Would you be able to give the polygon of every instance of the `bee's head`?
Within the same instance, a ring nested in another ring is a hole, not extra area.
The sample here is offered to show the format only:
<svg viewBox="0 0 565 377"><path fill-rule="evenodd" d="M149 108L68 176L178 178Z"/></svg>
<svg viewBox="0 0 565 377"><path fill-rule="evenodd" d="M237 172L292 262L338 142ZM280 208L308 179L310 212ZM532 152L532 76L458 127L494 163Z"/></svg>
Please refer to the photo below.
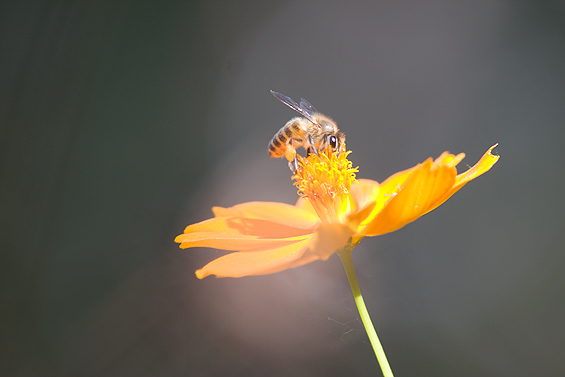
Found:
<svg viewBox="0 0 565 377"><path fill-rule="evenodd" d="M339 152L340 150L341 145L345 142L345 134L339 131L333 134L327 135L325 137L327 145L331 148L333 152Z"/></svg>

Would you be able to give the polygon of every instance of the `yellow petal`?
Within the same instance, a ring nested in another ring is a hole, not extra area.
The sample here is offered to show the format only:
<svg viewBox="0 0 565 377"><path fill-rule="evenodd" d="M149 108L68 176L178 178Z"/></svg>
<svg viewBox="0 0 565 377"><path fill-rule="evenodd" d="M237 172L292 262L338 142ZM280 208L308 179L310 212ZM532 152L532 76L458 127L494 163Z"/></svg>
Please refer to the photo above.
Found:
<svg viewBox="0 0 565 377"><path fill-rule="evenodd" d="M359 182L363 185L369 186L364 188L363 189L363 193L354 192L352 184L352 192L353 196L360 195L361 199L356 199L359 203L371 199L374 203L371 211L369 211L364 219L360 220L359 231L372 221L379 212L381 212L387 202L393 197L413 171L420 165L414 167L397 173L391 176L380 185L376 182L368 180L360 179ZM370 186L368 185L372 185L373 189L371 193L373 197L371 198L367 195L370 191ZM368 196L363 198L363 194ZM375 186L378 185L378 190Z"/></svg>
<svg viewBox="0 0 565 377"><path fill-rule="evenodd" d="M487 151L475 165L465 172L458 175L455 180L453 187L434 203L428 211L428 212L436 208L443 203L450 197L460 189L467 183L483 174L492 168L492 167L498 160L500 156L491 154L492 150L499 144L497 143L487 150Z"/></svg>
<svg viewBox="0 0 565 377"><path fill-rule="evenodd" d="M202 247L213 248L217 249L238 251L255 249L261 247L275 247L284 245L308 238L311 234L301 236L278 239L260 238L256 236L232 234L227 234L202 232L178 235L175 239L175 242L180 243L179 248Z"/></svg>
<svg viewBox="0 0 565 377"><path fill-rule="evenodd" d="M181 243L180 248L197 247L205 247L216 248L226 250L246 250L271 245L279 245L303 239L313 233L313 229L309 230L300 228L295 228L265 220L228 217L218 217L187 226L184 233L175 238L175 242Z"/></svg>
<svg viewBox="0 0 565 377"><path fill-rule="evenodd" d="M445 152L431 164L431 158L422 164L394 175L382 183L375 208L366 222L362 224L362 235L371 236L383 234L396 230L423 215L438 207L468 182L489 170L497 161L499 157L491 154L492 150L497 144L487 151L478 163L466 172L455 176L455 167L463 158L465 154L452 155ZM391 198L384 203L384 208L380 210L383 195ZM391 185L397 185L396 189Z"/></svg>
<svg viewBox="0 0 565 377"><path fill-rule="evenodd" d="M451 188L455 182L456 172L455 168L447 165L434 167L431 159L428 159L422 164L413 169L399 190L386 185L388 189L393 190L390 195L392 196L386 203L381 211L367 224L363 230L363 235L373 236L391 232L418 218L429 211L429 208ZM397 179L402 176L398 175Z"/></svg>
<svg viewBox="0 0 565 377"><path fill-rule="evenodd" d="M298 207L288 204L272 202L248 202L228 208L214 207L213 210L216 217L229 216L251 218L256 218L270 221L276 223L298 228L310 229L317 225L320 221L319 217L313 213Z"/></svg>
<svg viewBox="0 0 565 377"><path fill-rule="evenodd" d="M214 260L201 269L196 271L196 276L200 279L210 275L215 275L218 277L240 277L254 275L263 275L278 272L290 268L301 266L317 259L314 254L305 255L310 239L292 243L281 247L251 251L231 253Z"/></svg>
<svg viewBox="0 0 565 377"><path fill-rule="evenodd" d="M397 173L393 175L388 178L380 185L380 189L378 195L375 199L375 203L376 203L374 211L379 212L384 206L400 189L400 188L415 170L422 166L419 164L414 167Z"/></svg>

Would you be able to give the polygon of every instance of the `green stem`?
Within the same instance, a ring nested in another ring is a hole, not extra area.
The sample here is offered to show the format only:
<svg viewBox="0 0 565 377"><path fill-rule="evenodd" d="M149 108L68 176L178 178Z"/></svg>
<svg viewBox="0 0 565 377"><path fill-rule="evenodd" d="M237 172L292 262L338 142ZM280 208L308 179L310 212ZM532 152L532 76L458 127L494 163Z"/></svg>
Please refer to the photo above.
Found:
<svg viewBox="0 0 565 377"><path fill-rule="evenodd" d="M361 294L352 261L352 247L347 247L338 252L345 269L353 295L362 321L374 351L382 371L384 377L393 377L393 374L381 344L372 323Z"/></svg>

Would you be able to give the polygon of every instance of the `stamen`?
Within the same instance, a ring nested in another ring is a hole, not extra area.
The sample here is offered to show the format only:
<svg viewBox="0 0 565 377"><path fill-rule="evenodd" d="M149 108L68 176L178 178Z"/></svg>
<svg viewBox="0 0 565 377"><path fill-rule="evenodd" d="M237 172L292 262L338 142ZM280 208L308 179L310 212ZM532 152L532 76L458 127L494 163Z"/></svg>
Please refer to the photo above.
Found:
<svg viewBox="0 0 565 377"><path fill-rule="evenodd" d="M316 154L311 154L306 157L298 156L299 162L296 172L293 178L298 189L298 195L308 199L323 222L337 222L344 223L353 203L350 192L351 185L355 180L355 174L359 168L352 168L352 163L346 158L351 152L346 150L343 144L341 153L335 153L328 147Z"/></svg>

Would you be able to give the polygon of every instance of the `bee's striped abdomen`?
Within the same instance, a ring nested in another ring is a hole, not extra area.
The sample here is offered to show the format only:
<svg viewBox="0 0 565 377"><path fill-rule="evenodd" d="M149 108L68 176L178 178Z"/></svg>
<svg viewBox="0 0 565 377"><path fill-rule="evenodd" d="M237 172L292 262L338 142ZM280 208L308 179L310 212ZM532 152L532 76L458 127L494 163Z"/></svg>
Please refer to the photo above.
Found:
<svg viewBox="0 0 565 377"><path fill-rule="evenodd" d="M303 132L296 117L284 125L275 135L270 142L268 149L270 158L282 157L285 153L288 143L292 139L300 139Z"/></svg>

